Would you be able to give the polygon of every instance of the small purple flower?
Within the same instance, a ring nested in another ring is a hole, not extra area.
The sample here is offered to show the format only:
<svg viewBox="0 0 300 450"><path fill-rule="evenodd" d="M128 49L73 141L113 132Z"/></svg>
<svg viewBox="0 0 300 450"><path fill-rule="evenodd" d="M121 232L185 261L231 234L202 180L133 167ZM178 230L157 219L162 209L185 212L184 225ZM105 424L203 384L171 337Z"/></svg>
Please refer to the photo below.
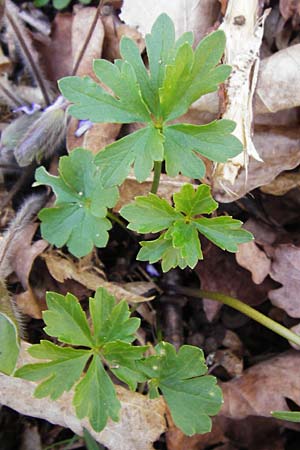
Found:
<svg viewBox="0 0 300 450"><path fill-rule="evenodd" d="M93 123L89 120L80 120L78 126L77 130L75 131L75 135L76 137L80 137L88 130L93 126Z"/></svg>
<svg viewBox="0 0 300 450"><path fill-rule="evenodd" d="M41 110L41 105L40 105L36 103L32 103L31 105L23 105L13 110L13 112L19 112L19 111L23 112L28 115L32 115L38 111Z"/></svg>
<svg viewBox="0 0 300 450"><path fill-rule="evenodd" d="M159 277L160 275L156 268L151 264L147 264L146 266L146 270L147 272L150 276Z"/></svg>

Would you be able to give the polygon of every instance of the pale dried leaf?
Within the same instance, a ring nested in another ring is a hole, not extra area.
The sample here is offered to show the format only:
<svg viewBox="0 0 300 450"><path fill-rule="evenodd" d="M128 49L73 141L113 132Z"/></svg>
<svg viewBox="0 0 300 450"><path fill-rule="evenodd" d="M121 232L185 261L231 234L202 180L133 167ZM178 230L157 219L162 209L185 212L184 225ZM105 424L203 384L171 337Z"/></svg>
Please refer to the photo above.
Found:
<svg viewBox="0 0 300 450"><path fill-rule="evenodd" d="M255 96L256 107L261 113L266 112L275 112L284 109L295 107L300 105L300 82L299 71L300 49L300 44L296 44L282 50L263 60L260 65L259 77Z"/></svg>
<svg viewBox="0 0 300 450"><path fill-rule="evenodd" d="M256 284L261 284L268 275L270 271L271 267L271 261L267 256L264 251L260 250L254 241L253 241L239 245L239 249L236 255L236 260L238 264L251 272L253 282Z"/></svg>
<svg viewBox="0 0 300 450"><path fill-rule="evenodd" d="M125 0L122 8L121 19L131 26L137 27L144 34L149 33L154 22L159 15L164 12L168 14L174 22L177 37L187 31L194 31L195 39L197 43L204 37L208 30L215 22L218 18L220 7L217 0L186 0L183 2L180 0L173 1L165 0L151 0L151 6L146 2L142 0Z"/></svg>
<svg viewBox="0 0 300 450"><path fill-rule="evenodd" d="M281 244L275 250L270 275L274 280L282 284L280 288L270 291L269 298L273 305L283 309L286 313L292 317L299 318L300 316L300 299L299 295L300 287L300 248L290 244Z"/></svg>
<svg viewBox="0 0 300 450"><path fill-rule="evenodd" d="M138 393L128 391L120 386L116 386L117 393L121 404L120 422L114 422L109 420L106 428L100 433L96 433L91 427L87 419L81 421L76 417L72 403L73 392L65 393L56 401L46 398L39 399L32 396L37 384L29 381L0 374L0 403L17 411L21 414L46 420L51 423L60 425L66 428L70 428L75 434L82 435L84 427L90 432L97 442L99 442L106 446L111 450L149 450L153 449L152 443L159 438L160 434L164 432L166 428L164 416L166 407L162 397L152 400Z"/></svg>
<svg viewBox="0 0 300 450"><path fill-rule="evenodd" d="M220 414L230 418L239 420L251 415L267 417L271 416L271 411L279 410L288 411L289 409L286 402L286 398L290 399L299 405L300 399L300 377L295 375L295 368L299 366L300 362L300 353L295 351L288 351L258 364L244 371L242 376L227 382L220 383L223 392L224 402Z"/></svg>
<svg viewBox="0 0 300 450"><path fill-rule="evenodd" d="M98 287L103 287L111 294L115 296L119 300L124 299L130 303L139 303L151 300L136 294L132 294L121 286L111 282L106 281L90 268L84 269L86 268L81 269L79 265L72 260L61 256L54 252L46 253L42 255L46 263L48 269L53 278L61 283L62 283L67 279L72 279L76 281L92 291L96 291Z"/></svg>

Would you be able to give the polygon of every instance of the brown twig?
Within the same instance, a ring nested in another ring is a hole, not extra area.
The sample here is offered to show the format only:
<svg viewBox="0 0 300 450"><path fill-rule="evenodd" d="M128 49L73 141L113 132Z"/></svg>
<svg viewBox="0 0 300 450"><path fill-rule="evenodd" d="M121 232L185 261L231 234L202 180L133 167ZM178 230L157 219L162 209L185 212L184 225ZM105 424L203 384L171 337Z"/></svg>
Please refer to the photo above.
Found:
<svg viewBox="0 0 300 450"><path fill-rule="evenodd" d="M97 23L98 19L101 14L101 10L104 0L100 0L93 20L83 45L81 49L77 59L75 63L71 74L72 76L76 75L77 72L88 45L93 33Z"/></svg>

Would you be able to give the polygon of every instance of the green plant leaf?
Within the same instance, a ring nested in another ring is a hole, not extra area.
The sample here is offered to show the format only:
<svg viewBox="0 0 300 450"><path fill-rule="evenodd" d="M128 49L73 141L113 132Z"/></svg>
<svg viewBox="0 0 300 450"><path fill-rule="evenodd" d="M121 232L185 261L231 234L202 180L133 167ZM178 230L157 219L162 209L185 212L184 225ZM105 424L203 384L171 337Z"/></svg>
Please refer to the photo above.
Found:
<svg viewBox="0 0 300 450"><path fill-rule="evenodd" d="M161 390L168 405L173 419L176 426L180 428L185 434L190 435L197 433L205 433L211 431L211 420L209 416L214 415L219 411L222 403L222 396L221 389L217 386L215 377L206 375L207 370L203 353L201 349L187 345L182 346L177 353L174 346L163 341L162 343L155 347L157 355L147 359L142 363L145 375L150 379L150 396L155 397L158 393L157 389Z"/></svg>
<svg viewBox="0 0 300 450"><path fill-rule="evenodd" d="M164 155L166 162L166 171L171 176L175 176L180 172L187 176L198 179L203 177L205 173L205 167L203 163L196 154L196 152L211 160L219 162L224 162L229 158L236 156L242 151L242 144L236 137L231 134L235 127L235 123L229 120L224 120L215 121L207 125L197 125L181 124L164 127L163 136L164 134Z"/></svg>
<svg viewBox="0 0 300 450"><path fill-rule="evenodd" d="M32 381L44 380L36 389L35 396L39 398L49 396L54 400L60 397L64 391L69 391L72 387L79 379L87 362L91 355L90 351L86 350L80 350L67 347L60 347L48 341L44 340L40 342L42 343L31 346L28 351L33 357L40 359L46 359L51 360L48 362L25 365L16 371L15 376L23 378Z"/></svg>
<svg viewBox="0 0 300 450"><path fill-rule="evenodd" d="M197 228L193 222L188 223L187 224L183 218L182 219L175 221L165 234L165 239L172 239L172 247L180 252L180 256L185 262L185 266L190 266L188 267L194 268L198 262L198 260L203 258L200 241L198 235Z"/></svg>
<svg viewBox="0 0 300 450"><path fill-rule="evenodd" d="M109 294L104 288L98 288L94 297L95 298L90 298L89 306L94 330L94 341L96 346L100 346L108 342L119 341L130 343L135 339L135 333L140 325L140 319L136 318L130 318L130 313L128 305L125 300L124 300L115 305L115 298Z"/></svg>
<svg viewBox="0 0 300 450"><path fill-rule="evenodd" d="M239 220L233 219L229 216L222 216L224 217L209 218L211 219L205 218L196 219L195 222L198 229L205 236L216 245L222 249L231 252L237 252L238 248L238 244L244 243L248 242L253 239L252 234L247 231L242 229L241 227L243 223Z"/></svg>
<svg viewBox="0 0 300 450"><path fill-rule="evenodd" d="M160 130L150 125L121 139L116 141L97 154L94 162L100 167L103 174L103 180L106 185L112 185L121 184L127 176L131 166L134 162L134 167L135 175L138 181L144 181L150 174L155 161L163 161L163 137Z"/></svg>
<svg viewBox="0 0 300 450"><path fill-rule="evenodd" d="M137 260L144 261L149 261L150 263L154 263L161 260L162 268L163 272L167 272L172 268L179 267L183 269L188 266L185 261L181 256L180 249L173 248L172 239L165 239L165 232L158 239L151 241L144 241L140 242L142 248L140 250L137 256Z"/></svg>
<svg viewBox="0 0 300 450"><path fill-rule="evenodd" d="M159 198L157 195L150 193L147 197L143 196L136 197L134 202L123 207L120 212L123 217L130 222L128 226L129 229L142 233L155 232L161 231L169 227L176 220L181 218L181 215L175 211L169 203L164 199Z"/></svg>
<svg viewBox="0 0 300 450"><path fill-rule="evenodd" d="M0 355L0 372L10 375L14 372L18 357L20 348L19 343L17 325L5 314L0 311L0 328L1 332Z"/></svg>
<svg viewBox="0 0 300 450"><path fill-rule="evenodd" d="M104 187L103 176L101 172L94 162L94 155L90 152L81 148L73 150L70 155L60 158L59 165L59 176L50 175L43 167L37 169L35 186L45 184L50 185L56 195L55 207L42 209L38 216L42 220L41 229L43 237L51 243L59 247L67 244L69 251L76 256L80 257L90 253L94 245L98 247L104 247L108 239L108 231L111 227L111 223L106 217L108 207L114 206L118 197L118 191L116 187Z"/></svg>
<svg viewBox="0 0 300 450"><path fill-rule="evenodd" d="M110 378L106 372L100 360L97 356L94 356L86 373L82 380L78 384L75 389L75 393L73 402L79 419L82 419L87 416L94 430L100 432L105 426L109 417L114 421L118 421L119 417L120 403L117 398L114 386Z"/></svg>
<svg viewBox="0 0 300 450"><path fill-rule="evenodd" d="M142 359L144 354L148 347L146 346L133 346L125 342L110 342L104 345L103 352L105 359L110 364L110 369L114 375L129 386L132 391L136 390L137 383L146 381L145 376L142 374L137 365L137 361Z"/></svg>
<svg viewBox="0 0 300 450"><path fill-rule="evenodd" d="M59 87L64 97L75 104L69 107L69 113L75 117L82 119L88 119L94 122L128 123L135 122L147 122L151 120L148 110L142 98L138 85L135 73L131 65L127 61L120 65L114 65L106 61L96 59L94 67L96 75L108 85L112 88L116 96L111 95L89 77L65 77L59 81Z"/></svg>
<svg viewBox="0 0 300 450"><path fill-rule="evenodd" d="M190 44L186 43L179 48L173 61L166 66L166 73L163 84L159 92L162 114L165 120L172 120L185 113L190 105L201 96L210 92L217 90L219 84L225 81L229 75L231 70L230 66L222 65L216 67L224 51L225 45L225 35L223 31L219 30L205 37L199 44L194 53Z"/></svg>
<svg viewBox="0 0 300 450"><path fill-rule="evenodd" d="M275 411L270 414L275 418L292 422L300 423L300 412L296 411Z"/></svg>
<svg viewBox="0 0 300 450"><path fill-rule="evenodd" d="M48 310L43 312L43 319L46 324L45 331L48 335L58 338L60 342L80 346L93 347L94 342L87 320L86 316L77 298L73 295L69 293L65 296L52 292L48 292L46 295Z"/></svg>
<svg viewBox="0 0 300 450"><path fill-rule="evenodd" d="M203 258L198 231L221 248L236 253L238 244L250 241L252 237L251 233L241 229L242 222L228 217L221 217L211 218L199 217L200 214L208 214L214 211L218 205L211 196L210 189L208 185L200 185L195 191L192 185L185 184L174 196L175 207L171 206L167 201L154 194L150 194L146 197L136 197L134 202L122 208L120 213L129 223L128 228L141 233L154 233L166 230L159 238L153 241L141 241L142 247L137 256L137 260L146 261L153 263L162 260L162 268L164 272L178 266L182 269L186 267L194 268L199 260Z"/></svg>
<svg viewBox="0 0 300 450"><path fill-rule="evenodd" d="M85 444L87 448L87 450L105 450L103 446L102 445L97 443L97 442L85 427L83 430L83 435Z"/></svg>
<svg viewBox="0 0 300 450"><path fill-rule="evenodd" d="M218 206L218 204L211 195L210 186L203 184L198 187L196 192L191 184L187 184L182 187L180 192L174 194L173 197L176 211L181 212L190 217L200 214L209 214L216 210Z"/></svg>
<svg viewBox="0 0 300 450"><path fill-rule="evenodd" d="M48 310L43 313L44 319L46 324L45 331L63 343L87 348L81 349L64 346L60 347L48 341L43 341L39 344L31 346L28 351L33 357L48 361L25 365L16 372L16 376L33 381L42 380L35 390L35 395L39 397L49 396L56 399L75 385L75 392L73 403L79 418L87 417L95 430L100 431L104 428L109 417L117 421L120 405L112 382L104 368L104 365L118 378L134 390L138 382L145 381L145 376L136 364L142 359L147 347L135 347L130 344L135 338L135 333L140 324L140 319L131 316L128 306L124 300L116 304L116 300L104 288L99 288L96 292L94 298L90 298L89 305L91 324L89 324L77 298L71 294L64 296L53 292L47 294L47 300Z"/></svg>
<svg viewBox="0 0 300 450"><path fill-rule="evenodd" d="M60 10L61 10L67 7L71 1L72 0L53 0L53 5L55 9Z"/></svg>

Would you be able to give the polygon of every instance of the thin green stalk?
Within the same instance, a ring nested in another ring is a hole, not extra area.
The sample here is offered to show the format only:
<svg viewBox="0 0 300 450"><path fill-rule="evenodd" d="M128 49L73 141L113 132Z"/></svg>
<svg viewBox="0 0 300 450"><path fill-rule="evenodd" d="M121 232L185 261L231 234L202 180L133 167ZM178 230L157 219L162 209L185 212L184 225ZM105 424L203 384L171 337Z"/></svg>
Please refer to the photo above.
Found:
<svg viewBox="0 0 300 450"><path fill-rule="evenodd" d="M117 216L113 213L109 211L107 213L107 217L119 225L125 230L128 232L128 230L125 223Z"/></svg>
<svg viewBox="0 0 300 450"><path fill-rule="evenodd" d="M160 161L155 161L154 164L154 175L151 189L151 193L156 194L159 186L160 179L162 166L162 162Z"/></svg>
<svg viewBox="0 0 300 450"><path fill-rule="evenodd" d="M273 320L251 307L239 300L221 293L208 291L200 289L182 288L181 287L180 292L196 297L203 298L207 298L221 303L227 305L236 310L239 311L279 335L299 346L300 346L300 336Z"/></svg>

